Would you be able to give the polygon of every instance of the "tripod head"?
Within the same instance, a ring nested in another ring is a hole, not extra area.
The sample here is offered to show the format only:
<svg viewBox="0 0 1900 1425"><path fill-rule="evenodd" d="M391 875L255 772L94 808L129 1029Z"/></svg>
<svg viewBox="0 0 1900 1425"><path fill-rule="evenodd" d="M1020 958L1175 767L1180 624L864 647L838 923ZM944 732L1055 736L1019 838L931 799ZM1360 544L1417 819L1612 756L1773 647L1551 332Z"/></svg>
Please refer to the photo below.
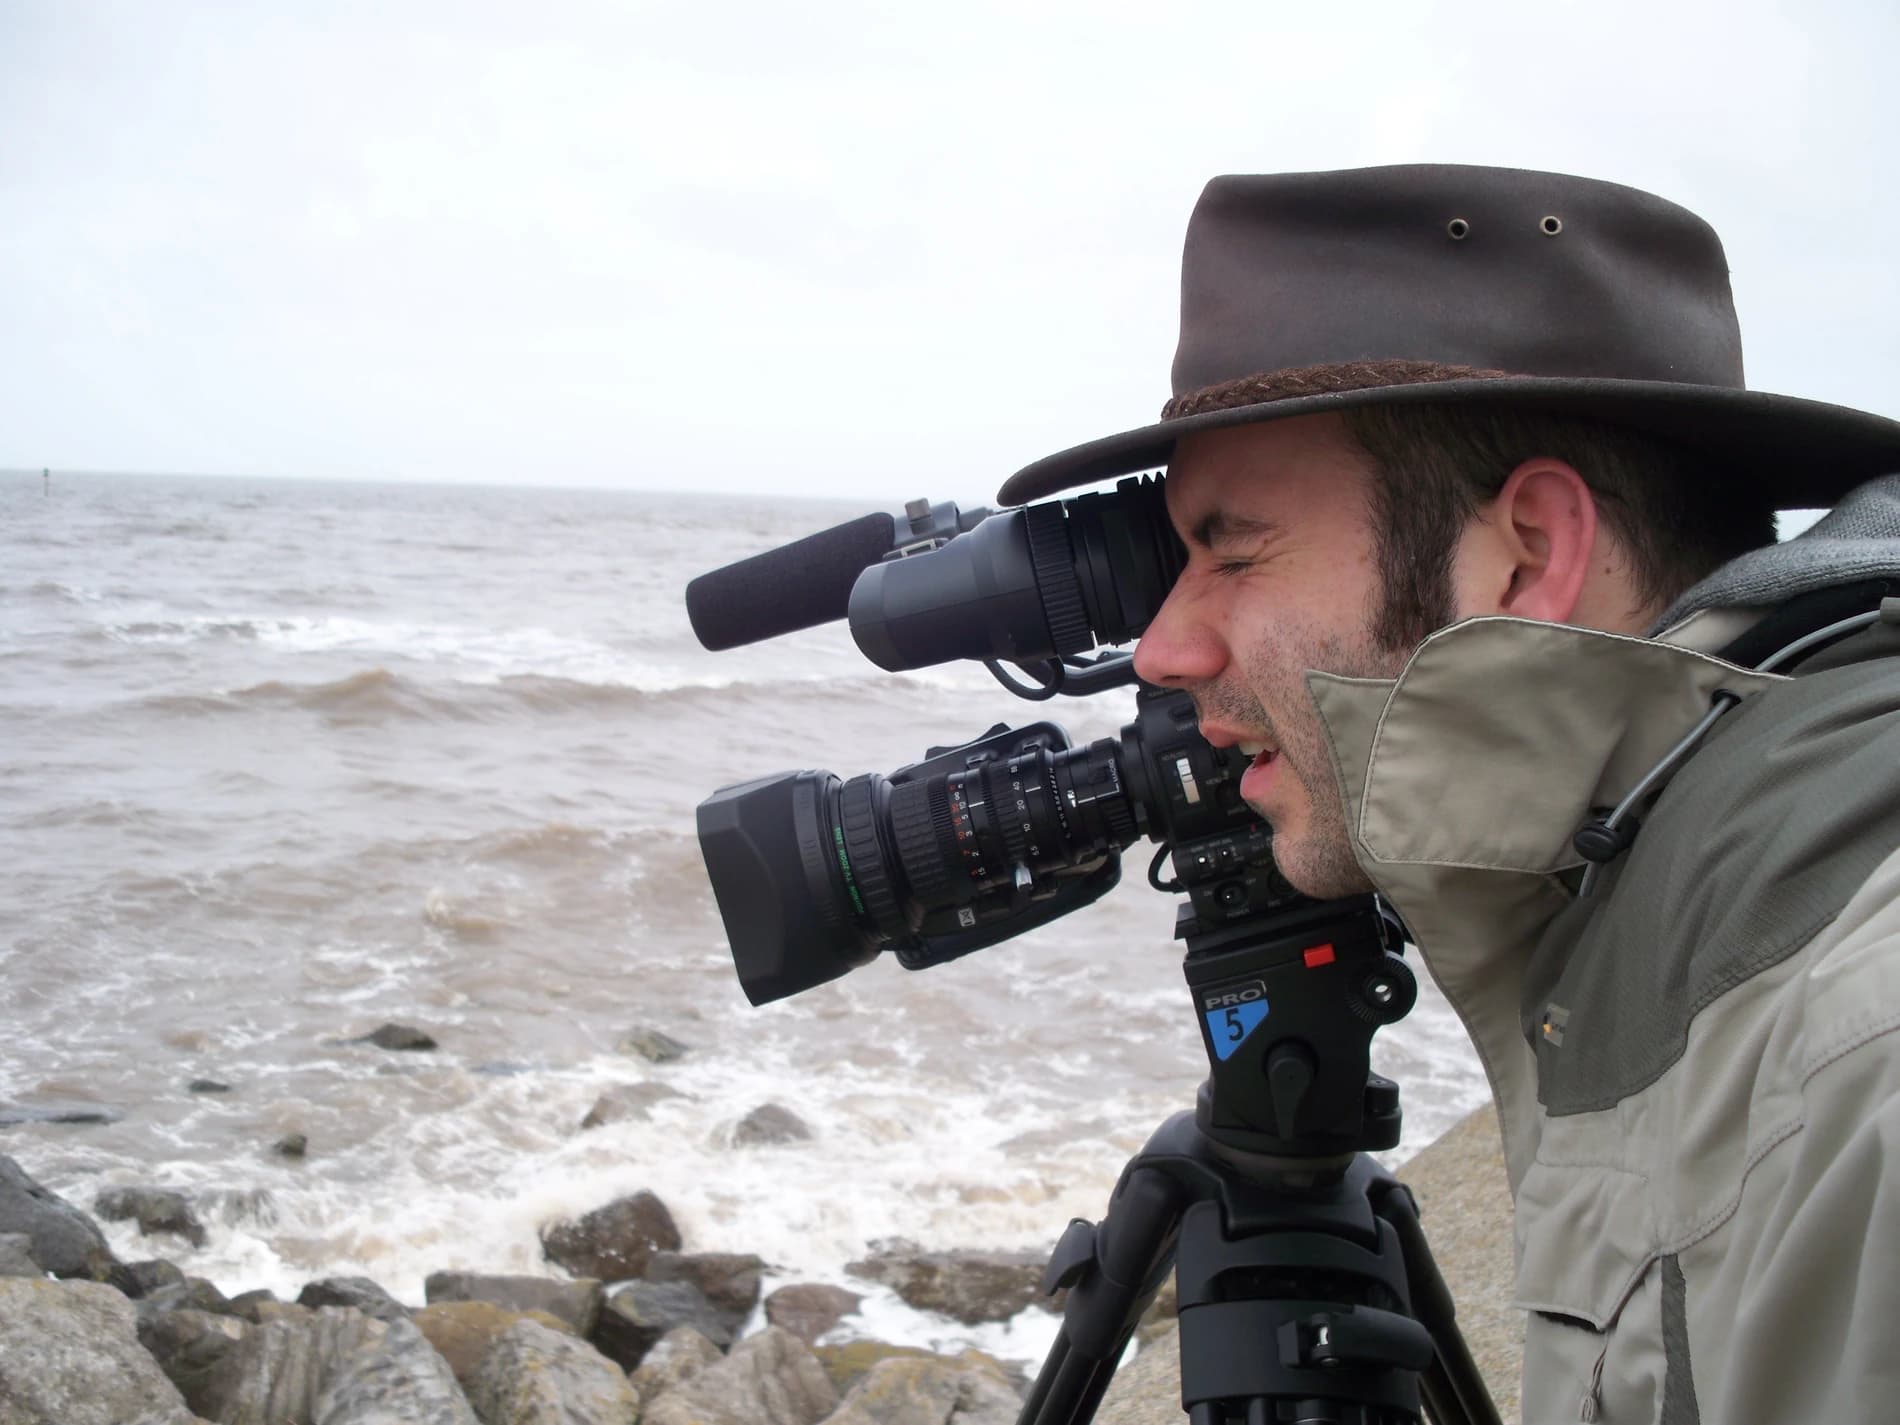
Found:
<svg viewBox="0 0 1900 1425"><path fill-rule="evenodd" d="M1336 902L1297 901L1234 922L1206 925L1184 904L1176 928L1189 947L1184 967L1210 1069L1193 1112L1170 1117L1123 1171L1101 1224L1073 1221L1053 1252L1044 1287L1069 1289L1063 1328L1026 1402L1018 1425L1085 1425L1092 1417L1138 1322L1171 1265L1177 1277L1183 1405L1192 1424L1417 1425L1428 1405L1434 1420L1495 1422L1496 1415L1454 1322L1454 1307L1428 1251L1410 1195L1364 1151L1397 1143L1401 1116L1396 1083L1369 1072L1370 1037L1414 1007L1417 982L1402 957L1404 930L1372 895ZM1181 878L1220 874L1220 847L1199 847L1208 864L1176 861Z"/></svg>
<svg viewBox="0 0 1900 1425"><path fill-rule="evenodd" d="M1233 1154L1301 1160L1310 1172L1315 1162L1396 1145L1401 1121L1397 1084L1370 1072L1369 1042L1378 1028L1404 1017L1417 1001L1417 981L1402 956L1402 930L1374 895L1333 902L1300 901L1278 913L1203 929L1191 905L1183 905L1176 933L1188 943L1185 971L1211 1072L1197 1100L1197 1125L1214 1143Z"/></svg>

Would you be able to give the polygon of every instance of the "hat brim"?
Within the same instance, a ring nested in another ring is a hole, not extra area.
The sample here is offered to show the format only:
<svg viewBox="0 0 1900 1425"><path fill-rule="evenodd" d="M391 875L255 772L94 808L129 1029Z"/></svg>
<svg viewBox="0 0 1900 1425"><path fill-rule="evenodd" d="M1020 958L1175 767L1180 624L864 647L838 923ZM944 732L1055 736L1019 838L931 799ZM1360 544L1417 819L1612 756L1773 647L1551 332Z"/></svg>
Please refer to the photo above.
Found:
<svg viewBox="0 0 1900 1425"><path fill-rule="evenodd" d="M1900 422L1858 410L1792 397L1721 387L1591 378L1504 377L1386 386L1302 396L1216 410L1157 423L1078 445L1025 466L1001 485L999 504L1019 505L1069 489L1165 465L1180 438L1200 432L1374 405L1495 403L1587 417L1650 434L1706 455L1710 474L1739 495L1766 499L1777 509L1826 508L1864 479L1900 470Z"/></svg>

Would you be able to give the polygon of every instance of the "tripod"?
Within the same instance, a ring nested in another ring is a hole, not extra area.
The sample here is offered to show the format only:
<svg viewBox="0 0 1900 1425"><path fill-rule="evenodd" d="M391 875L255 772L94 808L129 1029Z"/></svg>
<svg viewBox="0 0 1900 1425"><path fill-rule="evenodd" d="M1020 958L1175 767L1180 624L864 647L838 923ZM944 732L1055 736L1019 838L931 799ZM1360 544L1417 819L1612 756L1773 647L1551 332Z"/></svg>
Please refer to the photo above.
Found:
<svg viewBox="0 0 1900 1425"><path fill-rule="evenodd" d="M1177 1274L1183 1406L1192 1425L1417 1425L1423 1405L1438 1424L1498 1425L1497 1414L1455 1323L1453 1302L1428 1248L1410 1193L1362 1150L1396 1144L1400 1118L1397 1085L1369 1072L1370 1036L1411 1009L1417 984L1398 951L1401 935L1371 896L1344 902L1307 903L1204 932L1187 905L1177 933L1189 942L1185 969L1212 1069L1193 1110L1169 1117L1124 1169L1099 1225L1076 1219L1059 1240L1044 1280L1045 1292L1068 1288L1063 1325L1025 1402L1017 1425L1088 1425L1139 1321L1172 1265Z"/></svg>

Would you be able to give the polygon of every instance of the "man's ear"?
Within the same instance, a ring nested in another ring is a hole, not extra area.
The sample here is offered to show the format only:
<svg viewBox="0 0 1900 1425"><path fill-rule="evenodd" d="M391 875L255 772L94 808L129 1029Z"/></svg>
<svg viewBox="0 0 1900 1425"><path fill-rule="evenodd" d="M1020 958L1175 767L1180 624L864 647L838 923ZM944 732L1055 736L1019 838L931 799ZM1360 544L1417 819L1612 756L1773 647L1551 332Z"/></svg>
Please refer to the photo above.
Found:
<svg viewBox="0 0 1900 1425"><path fill-rule="evenodd" d="M1515 617L1561 623L1572 622L1590 577L1592 560L1598 556L1598 517L1595 496L1575 468L1555 458L1535 457L1516 466L1475 527L1485 548L1480 566L1489 572L1491 586L1487 591L1498 612Z"/></svg>

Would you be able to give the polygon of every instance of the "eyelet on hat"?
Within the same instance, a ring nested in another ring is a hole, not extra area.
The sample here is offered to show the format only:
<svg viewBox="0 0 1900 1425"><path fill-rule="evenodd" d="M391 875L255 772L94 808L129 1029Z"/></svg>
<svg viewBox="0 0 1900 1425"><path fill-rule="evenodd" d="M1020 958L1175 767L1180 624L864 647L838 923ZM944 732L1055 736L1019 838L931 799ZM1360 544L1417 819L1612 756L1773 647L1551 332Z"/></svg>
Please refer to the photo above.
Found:
<svg viewBox="0 0 1900 1425"><path fill-rule="evenodd" d="M1449 237L1455 240L1463 240L1469 235L1470 225L1466 219L1459 217L1455 217L1446 224L1446 231Z"/></svg>
<svg viewBox="0 0 1900 1425"><path fill-rule="evenodd" d="M1547 215L1540 221L1540 229L1545 235L1554 237L1563 231L1563 221L1555 215Z"/></svg>

